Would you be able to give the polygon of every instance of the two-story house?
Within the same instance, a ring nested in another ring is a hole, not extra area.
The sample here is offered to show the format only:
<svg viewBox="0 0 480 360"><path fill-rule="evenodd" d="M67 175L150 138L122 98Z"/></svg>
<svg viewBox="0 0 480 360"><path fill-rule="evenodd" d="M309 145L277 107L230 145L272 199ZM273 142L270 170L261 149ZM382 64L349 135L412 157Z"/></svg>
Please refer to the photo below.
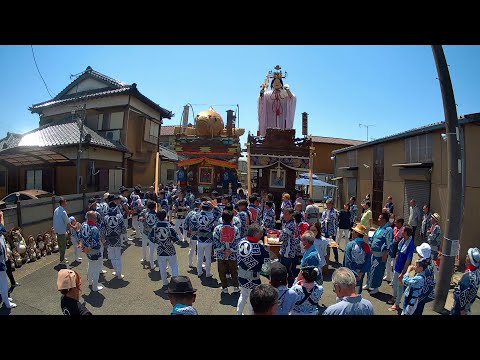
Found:
<svg viewBox="0 0 480 360"><path fill-rule="evenodd" d="M162 119L174 117L172 112L163 108L140 92L135 83L129 85L97 72L89 66L54 98L31 106L30 112L40 114L39 128L23 135L17 147L0 151L0 162L8 167L8 170L17 176L8 176L18 180L9 182L9 192L32 188L38 188L58 194L66 194L75 193L77 176L76 166L79 144L82 131L83 148L80 154L80 177L81 191L117 191L121 184L130 187L139 184L143 186L153 185L155 178L155 166Z"/></svg>

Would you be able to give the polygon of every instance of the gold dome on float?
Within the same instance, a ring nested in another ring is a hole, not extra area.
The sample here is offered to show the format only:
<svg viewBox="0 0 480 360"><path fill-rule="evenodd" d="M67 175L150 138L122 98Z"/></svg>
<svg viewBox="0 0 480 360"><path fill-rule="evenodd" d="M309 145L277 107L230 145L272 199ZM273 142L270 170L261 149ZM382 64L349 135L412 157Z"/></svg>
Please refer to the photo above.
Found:
<svg viewBox="0 0 480 360"><path fill-rule="evenodd" d="M213 109L213 107L208 108L210 109L199 112L195 118L195 124L197 135L202 136L219 136L224 128L224 123L222 118L220 114Z"/></svg>

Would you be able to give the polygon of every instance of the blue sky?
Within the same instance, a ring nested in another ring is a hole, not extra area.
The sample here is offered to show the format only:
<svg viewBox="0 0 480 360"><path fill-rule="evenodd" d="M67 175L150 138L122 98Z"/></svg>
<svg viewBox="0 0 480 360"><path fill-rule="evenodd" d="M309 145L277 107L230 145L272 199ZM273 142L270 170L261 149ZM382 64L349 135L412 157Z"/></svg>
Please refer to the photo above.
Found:
<svg viewBox="0 0 480 360"><path fill-rule="evenodd" d="M369 138L378 138L445 119L435 64L430 46L366 46L362 45L350 46L297 45L293 46L236 45L232 46L152 46L45 46L35 45L34 50L38 66L51 92L55 97L71 80L69 75L81 73L88 66L106 75L130 84L136 82L141 93L177 115L171 120L165 120L164 125L179 125L183 104L192 103L195 114L211 105L226 119L226 110L236 107L219 105L240 104L240 126L253 133L257 132L257 96L266 73L278 64L289 73L286 81L297 98L297 103L294 126L297 130L297 136L301 136L301 112L309 113L309 134L316 135L366 140L366 128L359 128L359 123L370 125ZM38 127L38 115L29 113L28 107L36 103L51 99L35 67L30 46L17 46L0 46L0 73L2 81L0 103L2 114L0 121L0 139L8 132L22 133ZM458 115L480 112L480 46L444 46L454 89ZM242 136L242 145L247 137Z"/></svg>

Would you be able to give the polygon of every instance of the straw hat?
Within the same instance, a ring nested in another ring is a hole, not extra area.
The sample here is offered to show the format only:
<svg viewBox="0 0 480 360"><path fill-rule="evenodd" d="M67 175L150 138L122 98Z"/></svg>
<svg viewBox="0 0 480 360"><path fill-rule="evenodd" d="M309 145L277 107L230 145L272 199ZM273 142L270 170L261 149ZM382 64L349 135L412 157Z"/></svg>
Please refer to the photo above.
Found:
<svg viewBox="0 0 480 360"><path fill-rule="evenodd" d="M432 218L433 218L438 222L440 222L440 215L438 213L434 213L432 216Z"/></svg>
<svg viewBox="0 0 480 360"><path fill-rule="evenodd" d="M360 223L357 223L356 226L351 228L354 231L365 236L367 234L367 230L365 226Z"/></svg>

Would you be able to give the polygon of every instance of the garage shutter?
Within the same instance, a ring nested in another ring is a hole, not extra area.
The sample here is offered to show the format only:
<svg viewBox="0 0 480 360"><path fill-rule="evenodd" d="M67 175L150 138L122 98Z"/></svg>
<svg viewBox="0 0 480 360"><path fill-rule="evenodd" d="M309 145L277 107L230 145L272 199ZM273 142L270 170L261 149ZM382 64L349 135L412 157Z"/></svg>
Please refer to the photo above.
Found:
<svg viewBox="0 0 480 360"><path fill-rule="evenodd" d="M403 212L405 223L408 223L409 213L409 201L415 198L417 206L423 215L423 204L430 204L430 185L431 185L429 181L421 181L405 180L404 210ZM415 239L415 244L421 244L420 235L420 231L421 227L419 223L416 230Z"/></svg>

